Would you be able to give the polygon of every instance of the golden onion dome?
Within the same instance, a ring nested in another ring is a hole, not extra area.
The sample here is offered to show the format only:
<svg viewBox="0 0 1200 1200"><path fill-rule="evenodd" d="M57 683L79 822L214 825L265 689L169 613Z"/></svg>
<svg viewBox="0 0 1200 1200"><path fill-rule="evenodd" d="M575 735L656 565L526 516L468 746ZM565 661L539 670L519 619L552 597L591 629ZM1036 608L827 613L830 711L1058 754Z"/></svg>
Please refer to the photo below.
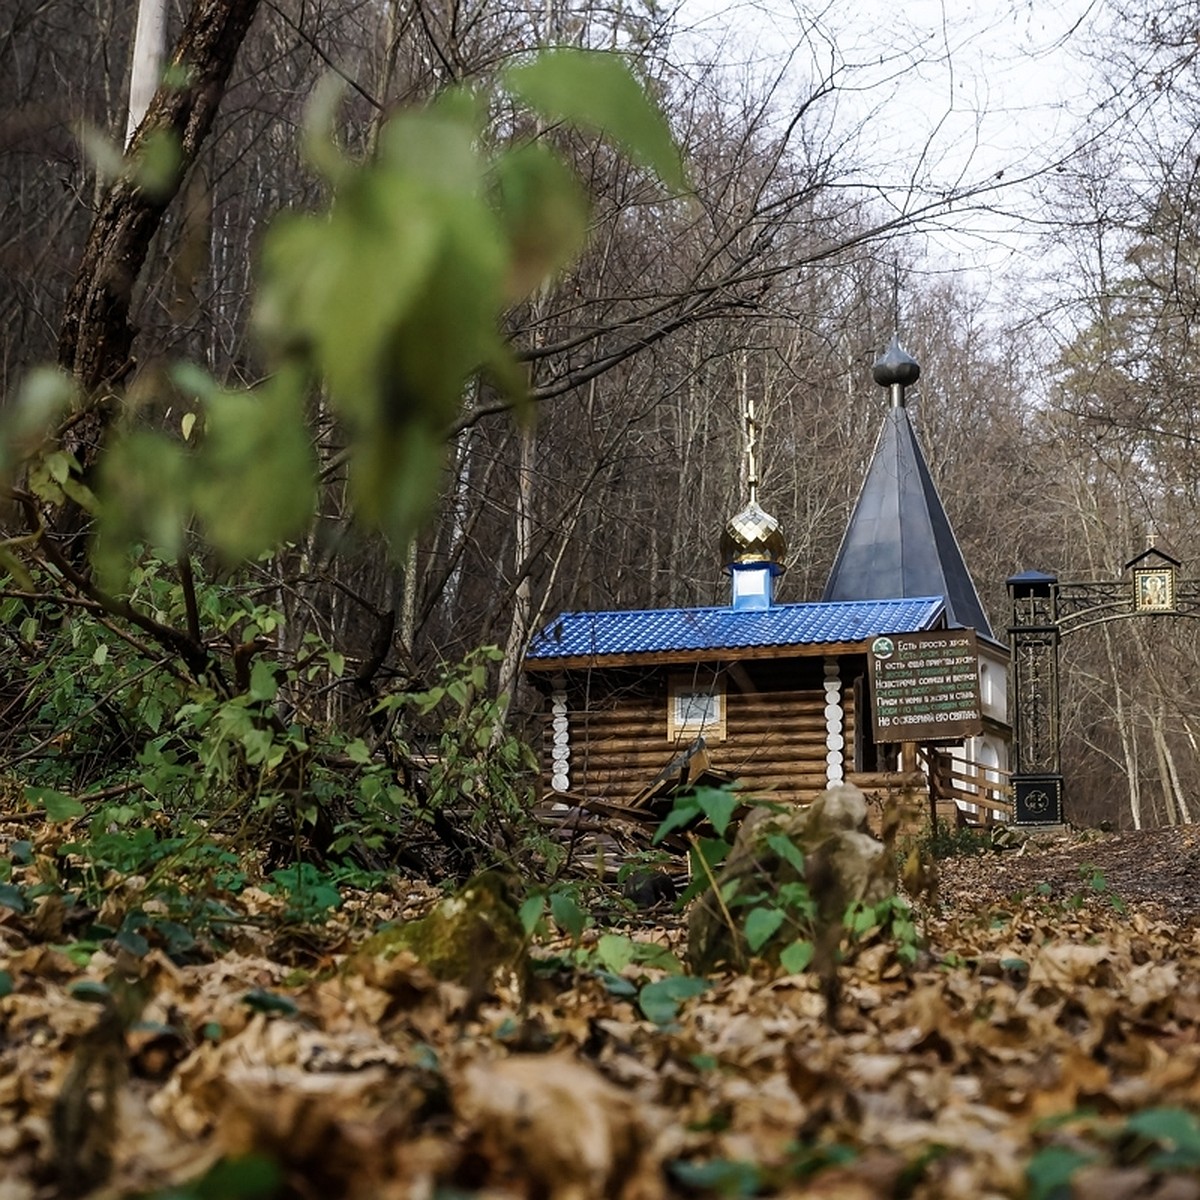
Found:
<svg viewBox="0 0 1200 1200"><path fill-rule="evenodd" d="M721 538L722 561L727 566L738 564L774 563L780 570L784 569L787 544L779 522L754 500L732 518L727 524Z"/></svg>

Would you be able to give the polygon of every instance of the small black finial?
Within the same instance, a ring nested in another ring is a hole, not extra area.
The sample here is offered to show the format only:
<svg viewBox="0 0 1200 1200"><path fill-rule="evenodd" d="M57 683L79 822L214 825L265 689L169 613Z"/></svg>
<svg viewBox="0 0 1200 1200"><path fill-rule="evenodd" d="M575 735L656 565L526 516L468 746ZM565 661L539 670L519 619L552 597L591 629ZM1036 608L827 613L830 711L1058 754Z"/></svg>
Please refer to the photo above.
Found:
<svg viewBox="0 0 1200 1200"><path fill-rule="evenodd" d="M896 335L892 340L886 352L873 364L872 373L875 382L881 386L890 388L893 406L904 407L904 389L917 381L920 375L920 366L914 358L903 350Z"/></svg>
<svg viewBox="0 0 1200 1200"><path fill-rule="evenodd" d="M921 371L919 363L901 347L897 336L893 337L886 352L873 365L872 372L874 380L881 386L891 386L895 384L910 386L918 380Z"/></svg>

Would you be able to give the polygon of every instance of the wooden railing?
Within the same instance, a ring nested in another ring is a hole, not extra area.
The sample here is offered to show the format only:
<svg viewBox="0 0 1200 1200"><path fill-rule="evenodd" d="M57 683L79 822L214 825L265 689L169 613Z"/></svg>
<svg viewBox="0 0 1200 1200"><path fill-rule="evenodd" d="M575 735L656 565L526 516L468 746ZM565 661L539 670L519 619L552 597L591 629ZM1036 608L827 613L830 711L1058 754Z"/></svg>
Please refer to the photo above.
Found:
<svg viewBox="0 0 1200 1200"><path fill-rule="evenodd" d="M1008 771L968 761L949 752L928 748L921 751L928 773L932 801L936 804L942 801L974 806L976 823L988 825L1012 819L1011 775Z"/></svg>

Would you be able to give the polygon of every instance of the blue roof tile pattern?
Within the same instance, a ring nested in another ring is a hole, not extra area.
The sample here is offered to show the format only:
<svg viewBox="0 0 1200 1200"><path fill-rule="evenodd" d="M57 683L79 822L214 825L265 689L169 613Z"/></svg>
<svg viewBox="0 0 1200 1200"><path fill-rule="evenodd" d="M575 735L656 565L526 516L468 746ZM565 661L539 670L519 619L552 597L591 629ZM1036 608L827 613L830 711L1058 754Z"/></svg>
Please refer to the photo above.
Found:
<svg viewBox="0 0 1200 1200"><path fill-rule="evenodd" d="M534 639L526 659L532 667L540 660L689 651L720 651L768 647L784 647L861 641L878 635L917 631L932 627L945 609L943 597L926 597L777 605L765 610L735 610L729 607L563 613L549 623Z"/></svg>

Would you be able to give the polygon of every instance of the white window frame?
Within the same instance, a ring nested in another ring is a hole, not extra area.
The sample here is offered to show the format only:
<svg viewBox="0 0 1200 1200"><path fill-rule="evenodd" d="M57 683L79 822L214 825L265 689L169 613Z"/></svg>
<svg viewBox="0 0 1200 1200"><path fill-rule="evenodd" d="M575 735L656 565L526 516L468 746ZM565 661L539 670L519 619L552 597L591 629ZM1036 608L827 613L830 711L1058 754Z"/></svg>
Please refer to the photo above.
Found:
<svg viewBox="0 0 1200 1200"><path fill-rule="evenodd" d="M667 739L672 742L703 736L707 741L723 741L726 736L726 695L723 680L716 678L702 684L692 675L677 675L669 678L667 713ZM694 706L691 713L685 705Z"/></svg>

